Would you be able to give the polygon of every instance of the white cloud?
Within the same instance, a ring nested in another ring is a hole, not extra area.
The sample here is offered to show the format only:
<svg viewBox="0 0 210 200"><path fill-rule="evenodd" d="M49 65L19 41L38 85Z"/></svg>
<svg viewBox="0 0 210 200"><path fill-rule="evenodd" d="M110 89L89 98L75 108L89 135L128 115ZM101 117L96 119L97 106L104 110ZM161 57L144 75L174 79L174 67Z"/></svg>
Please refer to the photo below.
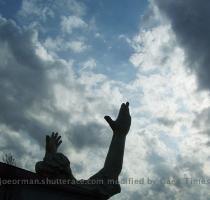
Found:
<svg viewBox="0 0 210 200"><path fill-rule="evenodd" d="M84 38L70 41L67 41L61 37L52 38L48 37L45 41L44 43L44 47L48 50L47 51L54 55L58 54L60 52L69 52L69 50L75 53L81 53L85 51L90 48L90 46L86 44ZM90 63L88 64L93 64L94 63ZM86 63L87 66L88 63Z"/></svg>
<svg viewBox="0 0 210 200"><path fill-rule="evenodd" d="M61 133L64 141L61 149L71 160L72 168L76 170L78 165L82 167L84 171L76 172L77 178L87 178L102 167L111 136L111 132L104 121L103 116L109 113L114 118L117 114L120 103L129 100L132 118L132 127L127 139L123 171L121 177L151 177L160 178L166 176L174 176L181 178L184 172L197 176L210 171L207 164L208 156L208 150L204 144L207 140L205 136L199 134L205 124L200 123L200 127L192 125L197 114L208 122L208 113L202 111L210 106L209 95L205 92L197 93L195 76L186 71L184 60L185 56L184 52L178 45L170 26L151 3L151 9L155 10L148 23L156 25L147 29L141 29L133 39L120 35L119 39L125 40L133 47L134 52L129 59L137 71L136 78L128 84L118 81L114 81L102 74L92 72L99 60L91 58L80 64L84 70L76 71L73 62L62 59L57 52L69 49L76 53L84 52L89 46L82 40L67 41L60 37L46 39L43 46L36 35L35 39L30 32L25 31L13 24L3 20L1 29L8 32L1 37L0 47L0 69L3 75L1 88L2 96L0 101L1 111L6 114L1 119L0 127L1 137L0 147L7 151L16 152L20 157L21 166L33 170L33 163L41 159L44 152L43 142L46 131L57 130ZM200 199L202 193L207 194L208 188L200 186L183 186L159 185L155 186L147 185L123 185L122 193L112 199L137 199L141 198L150 199L189 199L195 196ZM71 33L76 29L83 29L88 27L81 17L85 12L78 6L78 13L67 17L63 17L61 22L62 30L66 33ZM23 146L21 136L24 132L24 142ZM27 149L32 147L29 155ZM97 162L92 163L93 156ZM12 29L5 29L6 25ZM41 153L36 153L41 148ZM157 23L151 23L154 19Z"/></svg>
<svg viewBox="0 0 210 200"><path fill-rule="evenodd" d="M38 43L37 46L36 53L42 60L47 61L53 61L53 59L52 55L50 55L44 47Z"/></svg>
<svg viewBox="0 0 210 200"><path fill-rule="evenodd" d="M50 37L46 38L46 39L43 45L44 45L44 47L51 51L55 51L56 52L61 50L63 45L65 44L62 38L61 37L57 37L54 39L53 39Z"/></svg>
<svg viewBox="0 0 210 200"><path fill-rule="evenodd" d="M209 97L208 92L197 92L197 86L196 77L187 70L185 60L185 54L183 50L177 43L176 38L168 21L157 11L155 6L151 2L150 9L154 9L149 19L149 23L154 25L146 29L142 29L132 40L128 39L127 41L133 48L135 52L130 56L130 62L137 68L137 78L128 84L123 93L128 95L131 100L133 121L131 132L133 141L128 140L129 152L129 156L125 158L124 175L137 178L146 175L157 179L166 176L174 176L178 179L182 179L186 168L190 171L192 176L196 177L204 175L208 171L207 164L203 169L202 164L208 157L208 151L206 145L207 137L199 134L197 127L193 127L193 123L197 113L210 106ZM156 199L190 199L194 195L198 198L206 198L208 191L207 187L199 185L194 185L190 187L183 183L180 188L183 192L179 193L179 187L171 185L165 186L160 184L154 187L148 185L140 186L126 186L122 189L127 190L128 194L133 194L138 191L135 198ZM166 122L170 121L173 122L173 126L168 126ZM121 199L120 195L114 198ZM134 198L129 195L128 199ZM151 23L153 19L156 23ZM159 121L160 118L165 121Z"/></svg>
<svg viewBox="0 0 210 200"><path fill-rule="evenodd" d="M58 13L60 16L61 12L60 14L61 10L64 13L71 13L72 15L79 16L83 16L86 12L86 8L84 4L75 0L61 0L52 2L52 1L47 0L44 2L43 2L39 0L23 0L21 6L20 10L18 12L19 15L23 17L29 18L34 17L38 17L42 22L42 20L45 21L49 18L54 18ZM50 6L48 5L50 2Z"/></svg>
<svg viewBox="0 0 210 200"><path fill-rule="evenodd" d="M63 16L61 19L61 28L64 33L73 33L71 32L75 29L82 29L87 27L86 21L85 23L80 17L76 16L67 16L69 17Z"/></svg>
<svg viewBox="0 0 210 200"><path fill-rule="evenodd" d="M88 46L83 42L85 41L81 41L77 40L78 41L72 41L67 43L67 49L71 49L70 50L76 53L80 53L86 50L87 48L88 50Z"/></svg>
<svg viewBox="0 0 210 200"><path fill-rule="evenodd" d="M78 164L78 159L75 155L80 156L76 151L81 151L80 160L83 159L85 166L89 165L81 174L86 177L92 175L101 168L105 158L101 159L101 154L106 154L106 152L101 153L105 146L109 145L109 140L111 136L111 132L103 118L105 114L113 114L121 103L122 97L118 87L118 83L111 81L105 75L95 74L90 71L76 75L71 64L73 63L51 55L38 40L38 36L27 30L23 30L14 23L1 18L0 28L1 38L0 43L2 55L8 55L1 58L0 73L2 82L1 87L2 97L0 103L1 111L6 114L1 117L0 126L1 139L0 146L4 148L4 152L12 152L19 160L19 166L27 169L34 170L35 161L42 159L41 153L44 153L44 138L47 133L58 130L62 135L64 139L62 150L64 152L73 152L74 154L70 155L70 159L77 162L72 164L73 168ZM99 162L95 166L91 166L93 155ZM93 153L89 156L85 148L92 148ZM88 63L94 65L94 60ZM30 147L35 152L29 152ZM80 140L81 134L84 134L81 141ZM29 165L30 155L32 158ZM9 137L9 133L14 134ZM24 135L23 139L20 135ZM41 148L41 152L37 150ZM26 145L22 144L25 141Z"/></svg>
<svg viewBox="0 0 210 200"><path fill-rule="evenodd" d="M58 0L60 1L56 1L54 7L56 9L63 9L63 11L66 10L68 11L68 14L70 12L77 16L82 16L86 14L86 7L81 1L73 0Z"/></svg>
<svg viewBox="0 0 210 200"><path fill-rule="evenodd" d="M83 63L80 65L82 65L82 69L80 70L86 70L87 69L91 70L95 68L96 67L96 63L95 59L91 58L89 59Z"/></svg>
<svg viewBox="0 0 210 200"><path fill-rule="evenodd" d="M54 17L54 13L52 9L42 4L37 0L33 0L31 1L27 0L23 0L22 2L21 9L19 11L19 15L23 17L29 17L35 16L33 17L38 17L44 21L46 21L48 17Z"/></svg>

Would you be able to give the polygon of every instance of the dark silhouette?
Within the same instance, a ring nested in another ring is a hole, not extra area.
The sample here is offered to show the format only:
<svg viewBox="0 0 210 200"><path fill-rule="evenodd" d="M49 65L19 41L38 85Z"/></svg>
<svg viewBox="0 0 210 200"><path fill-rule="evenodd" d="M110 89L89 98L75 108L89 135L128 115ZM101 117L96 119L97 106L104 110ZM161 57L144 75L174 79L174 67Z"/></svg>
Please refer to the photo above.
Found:
<svg viewBox="0 0 210 200"><path fill-rule="evenodd" d="M90 189L95 192L96 191L100 193L108 198L121 191L120 186L118 182L118 177L122 169L124 152L126 136L129 131L131 123L131 117L129 111L129 102L122 104L117 118L114 122L109 115L104 117L107 122L113 131L113 135L111 143L105 161L103 168L97 173L91 177L87 180L77 181L73 175L70 167L70 163L67 157L62 154L57 152L57 150L61 143L62 143L61 138L58 134L53 132L51 136L46 135L46 152L43 161L38 162L35 167L36 173L43 177L58 178L63 178L72 180L72 182L77 182L79 186ZM91 180L102 180L101 184L85 184L83 184Z"/></svg>

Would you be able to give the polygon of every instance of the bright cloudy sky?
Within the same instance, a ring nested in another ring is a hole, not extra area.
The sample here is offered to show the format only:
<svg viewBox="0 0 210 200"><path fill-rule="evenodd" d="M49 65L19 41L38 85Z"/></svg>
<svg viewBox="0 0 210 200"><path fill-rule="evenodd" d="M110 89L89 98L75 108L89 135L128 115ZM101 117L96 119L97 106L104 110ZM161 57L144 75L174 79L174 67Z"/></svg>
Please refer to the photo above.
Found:
<svg viewBox="0 0 210 200"><path fill-rule="evenodd" d="M122 192L111 199L116 200L136 200L142 198L146 200L177 200L208 199L210 195L209 184L199 183L187 184L185 178L210 180L210 46L210 12L210 1L184 0L131 0L44 0L0 0L0 90L1 94L0 103L0 154L11 152L17 160L17 166L33 171L35 163L43 158L44 152L45 135L53 131L57 131L63 136L63 143L60 151L67 155L71 162L72 169L76 177L86 179L102 168L111 138L112 134L103 117L107 115L115 117L122 102L129 101L132 118L132 126L126 142L124 165L120 178L121 182L130 178L137 180L144 178L146 184L122 184ZM170 184L164 184L161 180L176 180ZM153 184L147 184L147 178L157 181Z"/></svg>

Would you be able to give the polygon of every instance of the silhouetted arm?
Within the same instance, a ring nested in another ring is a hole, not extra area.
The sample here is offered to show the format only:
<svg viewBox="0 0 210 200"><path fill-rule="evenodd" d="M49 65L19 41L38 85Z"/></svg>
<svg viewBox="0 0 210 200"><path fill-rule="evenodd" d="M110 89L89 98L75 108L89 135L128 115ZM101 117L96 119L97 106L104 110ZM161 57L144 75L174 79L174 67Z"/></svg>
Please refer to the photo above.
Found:
<svg viewBox="0 0 210 200"><path fill-rule="evenodd" d="M50 137L48 134L46 137L46 150L45 155L43 161L40 161L36 163L35 168L36 173L37 173L42 176L46 177L55 178L64 178L74 180L76 180L73 175L71 171L70 164L70 162L66 156L61 153L57 152L58 147L59 147L62 142L61 138L58 134L53 132Z"/></svg>
<svg viewBox="0 0 210 200"><path fill-rule="evenodd" d="M125 105L124 102L121 106L117 119L114 122L109 116L105 116L105 119L108 123L113 131L113 135L111 143L108 152L103 169L102 169L110 178L117 179L122 169L124 152L126 136L129 131L131 123L131 117L129 111L129 105L128 101Z"/></svg>

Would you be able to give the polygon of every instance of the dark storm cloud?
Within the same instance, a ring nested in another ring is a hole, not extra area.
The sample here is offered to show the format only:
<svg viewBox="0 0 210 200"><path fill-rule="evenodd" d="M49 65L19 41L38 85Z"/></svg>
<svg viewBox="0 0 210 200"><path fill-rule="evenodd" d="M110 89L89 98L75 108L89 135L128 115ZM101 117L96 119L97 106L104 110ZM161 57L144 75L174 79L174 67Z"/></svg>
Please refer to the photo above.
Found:
<svg viewBox="0 0 210 200"><path fill-rule="evenodd" d="M164 117L161 117L157 118L157 121L161 124L162 124L167 127L173 127L175 125L176 121L174 120L169 119Z"/></svg>
<svg viewBox="0 0 210 200"><path fill-rule="evenodd" d="M165 14L169 20L172 26L174 32L180 45L184 48L186 55L187 59L186 60L187 64L192 71L196 72L197 77L198 79L199 89L210 89L210 37L209 39L210 33L210 11L209 13L210 7L210 0L197 1L199 0L175 0L177 1L171 0L156 0L155 3L157 5L161 12Z"/></svg>
<svg viewBox="0 0 210 200"><path fill-rule="evenodd" d="M199 128L203 128L203 126L206 127L210 127L210 109L209 107L203 110L199 113L196 114L196 118L193 122L193 124L194 126Z"/></svg>
<svg viewBox="0 0 210 200"><path fill-rule="evenodd" d="M204 109L200 112L195 114L195 118L193 122L193 126L199 129L201 131L198 133L203 134L209 136L210 136L210 109L209 107ZM207 143L208 147L210 145L210 141L208 141Z"/></svg>
<svg viewBox="0 0 210 200"><path fill-rule="evenodd" d="M22 155L24 155L25 151L24 147L22 145L21 146L19 142L6 132L0 131L1 139L1 141L3 137L7 145L6 146L1 148L0 150L5 153L9 152L8 151L8 149L11 154L11 151L13 155L18 158L21 158Z"/></svg>
<svg viewBox="0 0 210 200"><path fill-rule="evenodd" d="M104 127L96 123L89 123L85 125L80 124L82 125L76 124L78 125L73 125L71 128L70 140L73 144L76 149L79 150L84 148L85 147L90 147L92 148L97 146L102 147L108 146L107 136L104 134L102 134L103 130Z"/></svg>

